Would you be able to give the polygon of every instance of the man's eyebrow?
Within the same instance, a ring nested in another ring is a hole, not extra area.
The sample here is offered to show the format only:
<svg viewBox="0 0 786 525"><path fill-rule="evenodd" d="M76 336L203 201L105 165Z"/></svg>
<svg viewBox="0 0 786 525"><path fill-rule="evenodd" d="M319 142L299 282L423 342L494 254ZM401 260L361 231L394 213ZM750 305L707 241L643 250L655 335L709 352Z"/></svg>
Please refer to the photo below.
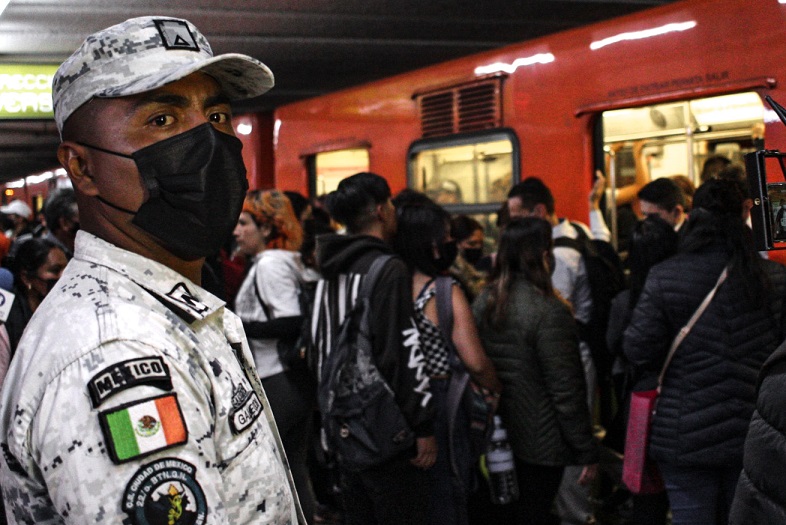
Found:
<svg viewBox="0 0 786 525"><path fill-rule="evenodd" d="M129 113L133 113L148 105L156 104L169 105L181 108L187 107L190 103L189 99L181 95L170 93L151 93L139 97L132 105L129 110ZM229 98L224 93L218 93L207 98L202 106L206 108L212 107L223 104L230 104Z"/></svg>
<svg viewBox="0 0 786 525"><path fill-rule="evenodd" d="M204 105L206 109L207 108L219 105L226 104L230 104L230 100L229 97L222 93L218 94L207 98Z"/></svg>
<svg viewBox="0 0 786 525"><path fill-rule="evenodd" d="M189 102L187 98L180 95L169 93L154 93L145 94L139 97L131 106L129 112L133 113L148 105L157 104L171 105L182 108L187 106Z"/></svg>

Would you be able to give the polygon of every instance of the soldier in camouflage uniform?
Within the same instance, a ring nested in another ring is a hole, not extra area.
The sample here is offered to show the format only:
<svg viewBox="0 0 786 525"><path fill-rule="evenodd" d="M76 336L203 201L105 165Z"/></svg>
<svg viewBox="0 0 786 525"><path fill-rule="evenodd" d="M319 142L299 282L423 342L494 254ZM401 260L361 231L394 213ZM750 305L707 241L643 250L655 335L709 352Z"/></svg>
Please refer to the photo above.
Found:
<svg viewBox="0 0 786 525"><path fill-rule="evenodd" d="M247 187L238 138L234 138L229 101L261 95L274 84L269 69L251 57L233 54L214 57L206 39L186 20L145 17L130 20L92 35L58 70L53 83L55 118L63 140L57 154L75 187L82 229L77 235L74 258L27 328L5 382L0 410L0 480L10 523L187 524L304 524L269 406L258 379L240 320L220 301L199 286L202 262L232 233Z"/></svg>

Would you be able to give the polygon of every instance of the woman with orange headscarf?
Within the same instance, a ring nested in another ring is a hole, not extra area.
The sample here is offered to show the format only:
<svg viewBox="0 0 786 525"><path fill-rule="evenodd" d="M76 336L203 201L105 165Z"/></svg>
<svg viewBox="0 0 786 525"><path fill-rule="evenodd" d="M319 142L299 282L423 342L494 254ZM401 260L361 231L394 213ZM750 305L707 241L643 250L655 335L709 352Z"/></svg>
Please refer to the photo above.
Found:
<svg viewBox="0 0 786 525"><path fill-rule="evenodd" d="M281 191L249 191L236 227L233 233L238 251L251 259L251 265L235 299L235 313L242 319L254 358L256 367L269 402L289 461L299 497L305 514L310 520L314 514L314 498L306 462L307 449L310 441L310 425L315 398L314 387L306 370L290 370L279 360L278 341L297 338L303 319L299 299L300 285L309 279L301 261L299 250L304 233L289 200Z"/></svg>

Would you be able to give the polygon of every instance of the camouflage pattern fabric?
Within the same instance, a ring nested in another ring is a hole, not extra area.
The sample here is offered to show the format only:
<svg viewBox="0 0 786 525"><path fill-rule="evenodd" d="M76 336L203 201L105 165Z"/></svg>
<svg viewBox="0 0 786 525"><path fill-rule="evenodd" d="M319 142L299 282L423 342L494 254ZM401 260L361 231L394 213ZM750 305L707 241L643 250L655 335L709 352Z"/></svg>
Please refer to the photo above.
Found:
<svg viewBox="0 0 786 525"><path fill-rule="evenodd" d="M263 63L251 57L240 54L226 54L215 57L207 40L191 22L177 18L148 16L130 19L89 36L79 48L59 68L53 80L53 104L56 123L61 132L65 121L74 111L94 97L119 97L147 92L180 79L196 71L203 71L217 80L224 94L234 101L258 96L269 90L274 84L273 74Z"/></svg>
<svg viewBox="0 0 786 525"><path fill-rule="evenodd" d="M81 231L77 234L75 255L60 280L33 317L17 351L3 389L0 410L0 483L10 523L39 524L79 523L114 524L296 524L302 518L269 406L261 387L239 319L216 298L168 268ZM147 453L121 447L124 441L105 424L114 415L151 406L163 400L180 409L131 419L132 442L145 443L148 436L171 437L160 430L168 419L181 424L179 436Z"/></svg>

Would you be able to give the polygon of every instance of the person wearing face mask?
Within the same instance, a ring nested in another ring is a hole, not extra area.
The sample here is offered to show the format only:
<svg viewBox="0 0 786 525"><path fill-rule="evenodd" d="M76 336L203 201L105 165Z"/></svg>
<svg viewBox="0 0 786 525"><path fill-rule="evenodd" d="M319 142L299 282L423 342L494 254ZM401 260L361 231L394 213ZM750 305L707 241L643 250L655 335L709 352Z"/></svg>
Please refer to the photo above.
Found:
<svg viewBox="0 0 786 525"><path fill-rule="evenodd" d="M489 402L495 405L502 387L491 362L480 343L469 303L458 283L453 279L450 289L454 323L448 342L440 329L437 311L437 295L440 289L435 279L446 274L457 255L456 241L450 236L450 215L436 204L411 204L402 206L398 211L398 226L395 244L397 251L412 272L415 321L421 336L421 344L434 397L436 415L435 426L438 448L436 463L429 471L432 483L430 525L464 525L468 523L467 501L472 481L471 477L474 464L469 445L469 421L466 414L459 410L456 417L455 429L450 428L448 387L451 373L451 351L455 353L478 386L486 390Z"/></svg>
<svg viewBox="0 0 786 525"><path fill-rule="evenodd" d="M15 297L5 325L9 335L11 354L13 356L26 326L46 295L51 291L61 275L67 263L67 259L63 250L51 241L44 239L31 238L20 245L13 260L13 269L15 286L14 291Z"/></svg>
<svg viewBox="0 0 786 525"><path fill-rule="evenodd" d="M472 300L479 294L486 282L487 275L481 271L477 267L483 257L483 250L484 234L482 225L474 219L465 215L458 215L451 220L450 227L451 235L455 241L458 249L458 254L450 268L450 272L463 286L470 300Z"/></svg>
<svg viewBox="0 0 786 525"><path fill-rule="evenodd" d="M60 67L53 78L53 109L61 139L57 157L71 179L78 204L80 228L76 235L73 255L58 283L41 302L21 340L4 384L0 406L0 480L10 523L160 523L305 524L276 427L239 318L200 285L203 262L227 241L237 222L248 185L239 141L233 134L230 101L259 96L273 86L272 72L258 60L239 54L214 55L205 37L187 20L150 16L131 19L91 35Z"/></svg>

